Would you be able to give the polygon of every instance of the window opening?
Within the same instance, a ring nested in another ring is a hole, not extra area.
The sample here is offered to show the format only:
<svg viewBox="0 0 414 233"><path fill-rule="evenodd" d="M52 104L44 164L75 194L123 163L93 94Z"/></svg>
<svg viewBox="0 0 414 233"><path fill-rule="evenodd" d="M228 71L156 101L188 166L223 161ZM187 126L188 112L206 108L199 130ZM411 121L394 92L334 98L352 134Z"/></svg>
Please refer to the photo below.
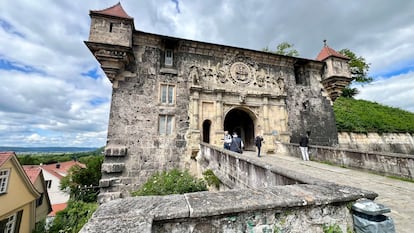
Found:
<svg viewBox="0 0 414 233"><path fill-rule="evenodd" d="M159 118L159 134L162 135L171 135L173 130L173 123L174 117L170 115L160 115Z"/></svg>
<svg viewBox="0 0 414 233"><path fill-rule="evenodd" d="M174 104L175 98L175 85L163 84L161 84L161 89L160 102L164 104L170 104L170 105Z"/></svg>
<svg viewBox="0 0 414 233"><path fill-rule="evenodd" d="M171 49L167 49L165 52L165 65L170 66L174 65L173 64L173 51Z"/></svg>
<svg viewBox="0 0 414 233"><path fill-rule="evenodd" d="M113 27L114 23L110 23L109 33L110 32L114 31L113 30Z"/></svg>
<svg viewBox="0 0 414 233"><path fill-rule="evenodd" d="M5 193L6 193L8 184L9 175L10 171L8 170L1 170L0 173L0 194Z"/></svg>

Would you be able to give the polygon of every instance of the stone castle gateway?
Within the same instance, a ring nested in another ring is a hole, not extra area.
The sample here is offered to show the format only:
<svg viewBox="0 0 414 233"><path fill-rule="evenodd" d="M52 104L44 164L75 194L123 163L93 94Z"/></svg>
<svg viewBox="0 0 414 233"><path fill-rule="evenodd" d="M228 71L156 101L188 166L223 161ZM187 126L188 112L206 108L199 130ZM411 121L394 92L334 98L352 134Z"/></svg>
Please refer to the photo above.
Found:
<svg viewBox="0 0 414 233"><path fill-rule="evenodd" d="M91 23L89 39L85 43L97 60L113 86L112 99L104 163L102 167L101 192L101 202L120 197L129 196L129 192L136 189L155 172L178 167L195 170L195 157L199 150L199 142L205 142L221 147L224 130L237 132L245 143L245 150L254 150L254 136L259 133L264 136L265 143L263 150L269 154L275 151L275 141L286 142L297 142L301 133L312 131L311 140L316 145L332 146L338 144L338 139L332 103L351 80L347 58L325 45L315 60L282 55L147 33L135 29L133 18L128 15L119 4L103 10L90 11Z"/></svg>

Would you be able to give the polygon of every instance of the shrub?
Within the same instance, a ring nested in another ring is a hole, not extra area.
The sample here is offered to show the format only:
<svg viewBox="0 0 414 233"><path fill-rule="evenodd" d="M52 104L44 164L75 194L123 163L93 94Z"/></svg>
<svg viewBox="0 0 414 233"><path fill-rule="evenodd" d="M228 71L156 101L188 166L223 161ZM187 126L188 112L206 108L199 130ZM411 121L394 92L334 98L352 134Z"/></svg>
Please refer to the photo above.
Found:
<svg viewBox="0 0 414 233"><path fill-rule="evenodd" d="M59 233L63 232L68 233L75 233L80 231L83 226L89 219L98 206L97 203L88 203L80 201L69 201L67 206L64 210L57 212L56 216L48 232L53 233Z"/></svg>
<svg viewBox="0 0 414 233"><path fill-rule="evenodd" d="M208 169L202 173L204 178L209 186L213 186L217 188L218 189L220 185L221 181L219 179L214 173L211 169Z"/></svg>
<svg viewBox="0 0 414 233"><path fill-rule="evenodd" d="M194 176L190 175L188 171L181 171L177 169L175 169L168 171L158 172L149 178L147 182L139 189L136 191L132 192L132 196L164 195L179 194L194 192L202 191L206 191L207 189L206 183L202 179L198 179Z"/></svg>

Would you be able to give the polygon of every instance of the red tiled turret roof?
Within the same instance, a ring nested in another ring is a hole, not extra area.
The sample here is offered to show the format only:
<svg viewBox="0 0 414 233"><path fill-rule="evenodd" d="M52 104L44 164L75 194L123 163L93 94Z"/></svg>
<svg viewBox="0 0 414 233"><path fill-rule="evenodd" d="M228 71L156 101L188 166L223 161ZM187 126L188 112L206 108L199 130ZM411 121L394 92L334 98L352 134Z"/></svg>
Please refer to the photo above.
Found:
<svg viewBox="0 0 414 233"><path fill-rule="evenodd" d="M332 56L340 58L349 60L349 58L339 53L333 49L329 47L326 43L326 39L324 42L325 43L324 46L318 55L316 59L316 60L321 61L325 60L327 58Z"/></svg>
<svg viewBox="0 0 414 233"><path fill-rule="evenodd" d="M108 15L117 17L129 19L133 19L133 17L129 16L124 10L121 5L119 1L117 4L111 7L101 10L92 11L92 10L89 12L94 13Z"/></svg>

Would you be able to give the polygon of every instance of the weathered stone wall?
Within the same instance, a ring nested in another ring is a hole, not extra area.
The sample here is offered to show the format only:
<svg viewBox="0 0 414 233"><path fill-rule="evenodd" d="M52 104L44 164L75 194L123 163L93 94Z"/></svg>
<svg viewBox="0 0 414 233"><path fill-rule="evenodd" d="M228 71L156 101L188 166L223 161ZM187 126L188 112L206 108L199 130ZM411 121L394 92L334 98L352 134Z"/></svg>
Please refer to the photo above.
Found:
<svg viewBox="0 0 414 233"><path fill-rule="evenodd" d="M291 135L290 140L291 143L298 143L301 134L306 134L307 131L310 131L315 144L320 145L331 146L337 144L337 131L334 114L332 109L331 102L321 84L320 67L313 64L305 64L306 69L302 75L302 77L305 81L300 82L297 78L298 74L292 76L288 81L287 88L289 93L287 96L286 103L289 115L289 127Z"/></svg>
<svg viewBox="0 0 414 233"><path fill-rule="evenodd" d="M354 149L362 151L368 151L385 152L396 153L409 154L414 155L414 136L408 133L387 133L381 134L375 133L371 133L363 134L342 132L338 134L339 144L339 148Z"/></svg>
<svg viewBox="0 0 414 233"><path fill-rule="evenodd" d="M272 187L257 189L243 189L218 192L202 192L179 195L139 197L119 199L105 203L100 206L86 225L82 228L81 233L108 232L118 233L129 232L151 233L156 232L205 233L240 232L323 232L323 226L338 225L344 233L353 226L351 215L348 208L352 202L362 198L374 199L377 195L374 193L353 188L329 183L315 185L292 185Z"/></svg>
<svg viewBox="0 0 414 233"><path fill-rule="evenodd" d="M105 17L94 15L96 16L91 18L91 23L89 41L125 46L132 46L132 33L134 29L133 26L133 20L124 19L118 18L113 18L109 20Z"/></svg>
<svg viewBox="0 0 414 233"><path fill-rule="evenodd" d="M328 162L341 166L360 169L373 172L380 174L405 178L414 179L414 155L390 153L374 152L367 152L330 147L312 146L309 147L310 159L315 161ZM280 143L280 151L285 151L286 154L300 158L301 155L298 144L290 144Z"/></svg>

